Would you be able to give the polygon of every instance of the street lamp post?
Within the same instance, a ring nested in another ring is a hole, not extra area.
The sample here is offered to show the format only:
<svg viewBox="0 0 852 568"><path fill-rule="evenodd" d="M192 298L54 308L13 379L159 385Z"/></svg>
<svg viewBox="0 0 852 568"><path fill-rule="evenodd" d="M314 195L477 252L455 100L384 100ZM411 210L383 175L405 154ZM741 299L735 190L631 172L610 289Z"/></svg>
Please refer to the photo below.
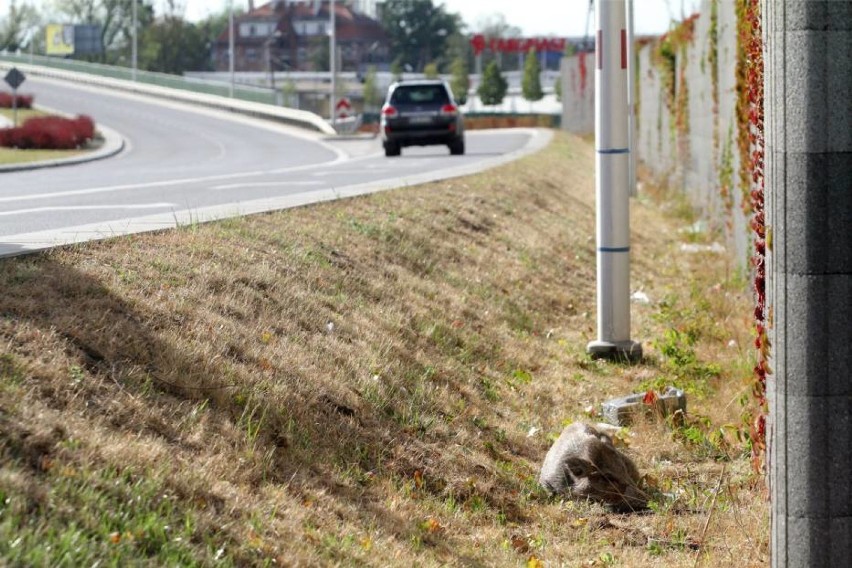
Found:
<svg viewBox="0 0 852 568"><path fill-rule="evenodd" d="M642 359L642 346L630 339L629 254L630 250L629 219L629 167L627 73L628 61L625 0L599 0L596 7L596 33L595 111L596 157L597 323L597 340L590 342L586 350L594 357Z"/></svg>
<svg viewBox="0 0 852 568"><path fill-rule="evenodd" d="M278 95L276 91L275 77L274 73L275 59L273 56L271 51L272 43L277 41L282 35L281 31L276 29L269 36L265 42L264 45L266 53L266 58L267 68L269 75L271 88L274 95L276 104L278 104Z"/></svg>
<svg viewBox="0 0 852 568"><path fill-rule="evenodd" d="M235 77L235 42L234 15L233 0L230 0L229 5L229 72L230 78L229 91L229 95L232 99L234 97Z"/></svg>
<svg viewBox="0 0 852 568"><path fill-rule="evenodd" d="M138 23L137 8L138 0L133 0L132 5L132 50L131 59L132 71L131 75L134 82L137 80L138 54Z"/></svg>
<svg viewBox="0 0 852 568"><path fill-rule="evenodd" d="M336 116L335 101L337 89L336 81L337 61L337 57L336 53L337 49L336 42L336 25L335 0L330 0L330 50L329 54L331 82L331 92L329 102L331 123L333 127L336 127Z"/></svg>

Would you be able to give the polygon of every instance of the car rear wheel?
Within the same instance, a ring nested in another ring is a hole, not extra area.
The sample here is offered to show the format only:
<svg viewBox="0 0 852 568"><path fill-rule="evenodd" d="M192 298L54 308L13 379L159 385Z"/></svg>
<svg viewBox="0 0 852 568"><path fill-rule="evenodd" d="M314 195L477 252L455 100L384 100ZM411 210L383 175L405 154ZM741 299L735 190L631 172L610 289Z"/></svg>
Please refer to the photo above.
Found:
<svg viewBox="0 0 852 568"><path fill-rule="evenodd" d="M390 157L399 156L401 153L401 149L399 143L393 143L389 142L384 144L384 148L386 157Z"/></svg>
<svg viewBox="0 0 852 568"><path fill-rule="evenodd" d="M451 155L463 155L465 152L465 144L463 138L459 138L450 143L449 147Z"/></svg>

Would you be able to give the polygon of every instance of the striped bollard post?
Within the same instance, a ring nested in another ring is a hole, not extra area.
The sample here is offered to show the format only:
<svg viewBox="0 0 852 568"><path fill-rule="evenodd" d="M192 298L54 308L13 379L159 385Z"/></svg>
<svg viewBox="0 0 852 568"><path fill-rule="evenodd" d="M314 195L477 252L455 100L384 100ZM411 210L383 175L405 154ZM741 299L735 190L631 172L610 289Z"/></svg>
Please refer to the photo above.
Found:
<svg viewBox="0 0 852 568"><path fill-rule="evenodd" d="M642 345L630 339L629 236L629 161L627 76L628 54L625 0L599 0L596 11L596 71L595 76L596 188L597 298L597 340L588 343L587 351L592 357L636 360L642 357Z"/></svg>

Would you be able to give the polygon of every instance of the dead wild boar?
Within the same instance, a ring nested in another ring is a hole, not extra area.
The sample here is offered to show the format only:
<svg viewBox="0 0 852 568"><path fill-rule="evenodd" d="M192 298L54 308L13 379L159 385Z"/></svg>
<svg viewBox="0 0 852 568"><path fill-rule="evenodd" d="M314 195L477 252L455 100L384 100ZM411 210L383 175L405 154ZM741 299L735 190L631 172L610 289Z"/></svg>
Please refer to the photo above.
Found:
<svg viewBox="0 0 852 568"><path fill-rule="evenodd" d="M610 436L587 424L575 423L566 427L546 455L539 479L539 484L553 494L566 492L577 498L601 502L617 510L633 510L646 508L647 497L639 487L640 476L636 467L630 459L615 448Z"/></svg>

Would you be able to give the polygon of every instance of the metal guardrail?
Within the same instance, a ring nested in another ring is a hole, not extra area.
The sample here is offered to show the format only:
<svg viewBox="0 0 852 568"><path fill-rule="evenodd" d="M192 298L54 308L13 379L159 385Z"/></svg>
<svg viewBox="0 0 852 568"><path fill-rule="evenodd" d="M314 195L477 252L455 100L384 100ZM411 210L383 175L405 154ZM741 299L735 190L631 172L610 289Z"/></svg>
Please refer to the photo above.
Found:
<svg viewBox="0 0 852 568"><path fill-rule="evenodd" d="M68 59L24 54L4 53L0 52L0 61L17 64L28 64L122 80L134 80L131 68ZM230 85L222 82L191 78L175 75L137 70L136 75L136 82L206 94L222 96L230 96ZM276 94L270 89L236 84L234 88L234 98L258 103L275 104Z"/></svg>
<svg viewBox="0 0 852 568"><path fill-rule="evenodd" d="M130 69L53 58L33 57L31 64L29 55L0 54L0 69L16 66L28 74L82 83L131 92L213 108L281 122L303 128L308 128L326 134L335 134L334 129L320 116L306 111L275 106L271 100L258 100L257 93L244 88L235 91L233 99L228 96L229 85L213 85L197 80L157 73L137 73L137 81L132 81ZM273 99L274 93L267 92L268 99Z"/></svg>

